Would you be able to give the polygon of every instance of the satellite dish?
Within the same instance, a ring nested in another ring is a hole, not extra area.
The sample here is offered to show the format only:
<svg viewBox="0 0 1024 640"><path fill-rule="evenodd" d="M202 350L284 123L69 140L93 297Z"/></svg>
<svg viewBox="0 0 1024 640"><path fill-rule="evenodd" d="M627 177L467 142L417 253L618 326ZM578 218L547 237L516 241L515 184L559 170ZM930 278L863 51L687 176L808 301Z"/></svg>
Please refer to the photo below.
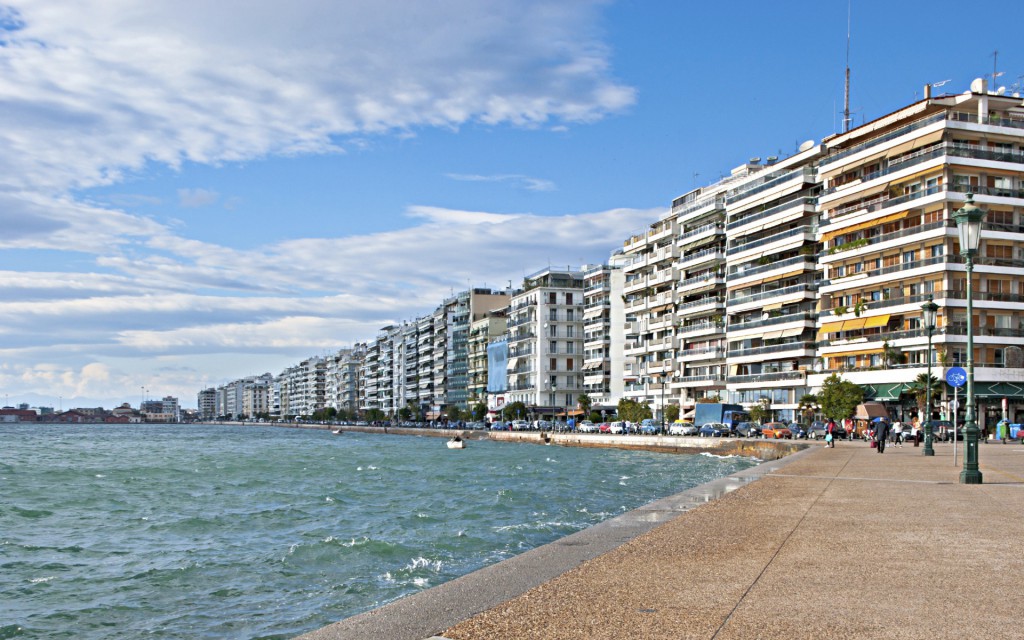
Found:
<svg viewBox="0 0 1024 640"><path fill-rule="evenodd" d="M804 142L799 146L799 152L803 152L813 148L815 144L814 140L808 140Z"/></svg>
<svg viewBox="0 0 1024 640"><path fill-rule="evenodd" d="M981 78L977 78L973 80L970 86L970 91L973 93L982 93L985 88L985 80Z"/></svg>

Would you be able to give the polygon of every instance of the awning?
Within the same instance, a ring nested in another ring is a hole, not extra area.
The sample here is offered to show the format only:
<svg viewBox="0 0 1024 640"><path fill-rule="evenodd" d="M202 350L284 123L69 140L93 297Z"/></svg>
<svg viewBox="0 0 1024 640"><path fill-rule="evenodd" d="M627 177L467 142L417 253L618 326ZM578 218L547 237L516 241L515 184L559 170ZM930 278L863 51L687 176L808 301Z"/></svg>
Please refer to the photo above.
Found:
<svg viewBox="0 0 1024 640"><path fill-rule="evenodd" d="M652 314L661 311L669 309L673 307L673 303L669 303L654 307L649 309L648 312Z"/></svg>
<svg viewBox="0 0 1024 640"><path fill-rule="evenodd" d="M888 411L880 402L866 402L857 406L855 411L854 418L864 420L868 420L877 417L883 417L888 418Z"/></svg>
<svg viewBox="0 0 1024 640"><path fill-rule="evenodd" d="M877 401L895 401L899 399L905 385L902 383L888 383L886 384L862 385L866 398L871 398Z"/></svg>
<svg viewBox="0 0 1024 640"><path fill-rule="evenodd" d="M903 219L909 215L910 211L907 210L902 212L897 213L871 220L845 228L829 232L823 235L822 241L827 242L838 236L847 234Z"/></svg>
<svg viewBox="0 0 1024 640"><path fill-rule="evenodd" d="M868 318L864 324L864 328L873 328L887 326L890 316L889 314L885 314L887 315L876 316Z"/></svg>
<svg viewBox="0 0 1024 640"><path fill-rule="evenodd" d="M765 305L761 310L766 312L774 310L781 309L784 303L774 303L769 305Z"/></svg>
<svg viewBox="0 0 1024 640"><path fill-rule="evenodd" d="M684 419L686 418L690 418L690 419L694 418L695 414L695 409L691 410L683 413L680 417Z"/></svg>
<svg viewBox="0 0 1024 640"><path fill-rule="evenodd" d="M802 334L804 330L804 327L797 327L793 328L782 330L780 337L790 337Z"/></svg>
<svg viewBox="0 0 1024 640"><path fill-rule="evenodd" d="M771 332L766 332L761 336L763 341L764 340L776 339L782 336L782 331L769 331Z"/></svg>
<svg viewBox="0 0 1024 640"><path fill-rule="evenodd" d="M603 314L604 308L605 307L599 306L591 308L584 311L584 319L588 319L597 317Z"/></svg>
<svg viewBox="0 0 1024 640"><path fill-rule="evenodd" d="M603 366L603 362L599 361L599 362L584 363L582 367L583 370L598 369Z"/></svg>
<svg viewBox="0 0 1024 640"><path fill-rule="evenodd" d="M835 333L841 331L844 323L842 320L837 322L832 322L824 324L821 328L819 332L820 334Z"/></svg>
<svg viewBox="0 0 1024 640"><path fill-rule="evenodd" d="M866 349L835 353L823 354L824 357L831 358L847 357L865 355L877 354L882 353L883 349L879 346L878 348Z"/></svg>
<svg viewBox="0 0 1024 640"><path fill-rule="evenodd" d="M843 322L842 330L845 331L860 329L862 329L866 323L866 319L862 318L857 318L849 320Z"/></svg>

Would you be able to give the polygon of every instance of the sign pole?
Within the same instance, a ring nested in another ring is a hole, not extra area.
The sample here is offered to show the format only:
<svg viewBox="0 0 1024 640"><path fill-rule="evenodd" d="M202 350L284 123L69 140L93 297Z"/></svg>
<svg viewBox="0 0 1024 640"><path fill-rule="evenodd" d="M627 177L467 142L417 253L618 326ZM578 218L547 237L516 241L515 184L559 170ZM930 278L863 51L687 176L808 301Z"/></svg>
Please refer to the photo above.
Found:
<svg viewBox="0 0 1024 640"><path fill-rule="evenodd" d="M954 399L952 403L953 446L953 462L955 467L957 464L957 412L959 407L958 394L959 388L964 385L967 380L967 372L961 367L951 367L946 374L946 382L954 388Z"/></svg>

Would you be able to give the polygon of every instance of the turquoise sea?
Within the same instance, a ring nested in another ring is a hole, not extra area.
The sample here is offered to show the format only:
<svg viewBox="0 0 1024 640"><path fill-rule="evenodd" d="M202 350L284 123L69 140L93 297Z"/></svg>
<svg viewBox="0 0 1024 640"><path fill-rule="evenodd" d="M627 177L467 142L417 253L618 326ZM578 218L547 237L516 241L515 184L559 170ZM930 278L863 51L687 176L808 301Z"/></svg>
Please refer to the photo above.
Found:
<svg viewBox="0 0 1024 640"><path fill-rule="evenodd" d="M0 425L0 637L90 640L144 638L289 638L492 564L651 501L756 464L750 459L473 441L464 451L447 450L444 439L260 427L160 425Z"/></svg>

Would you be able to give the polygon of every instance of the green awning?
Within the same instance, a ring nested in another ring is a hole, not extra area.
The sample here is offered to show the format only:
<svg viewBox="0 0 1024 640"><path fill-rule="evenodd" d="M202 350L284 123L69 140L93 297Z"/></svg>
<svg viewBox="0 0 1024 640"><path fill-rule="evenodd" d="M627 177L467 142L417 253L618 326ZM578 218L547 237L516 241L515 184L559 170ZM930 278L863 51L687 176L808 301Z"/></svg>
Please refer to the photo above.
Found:
<svg viewBox="0 0 1024 640"><path fill-rule="evenodd" d="M865 399L880 401L894 401L898 400L905 387L904 383L886 383L882 384L877 384L861 385L865 393Z"/></svg>
<svg viewBox="0 0 1024 640"><path fill-rule="evenodd" d="M975 397L988 399L997 398L1007 398L1011 399L1024 400L1024 383L996 382L983 382L979 383L975 383ZM960 391L961 398L966 394L966 387L962 387Z"/></svg>

